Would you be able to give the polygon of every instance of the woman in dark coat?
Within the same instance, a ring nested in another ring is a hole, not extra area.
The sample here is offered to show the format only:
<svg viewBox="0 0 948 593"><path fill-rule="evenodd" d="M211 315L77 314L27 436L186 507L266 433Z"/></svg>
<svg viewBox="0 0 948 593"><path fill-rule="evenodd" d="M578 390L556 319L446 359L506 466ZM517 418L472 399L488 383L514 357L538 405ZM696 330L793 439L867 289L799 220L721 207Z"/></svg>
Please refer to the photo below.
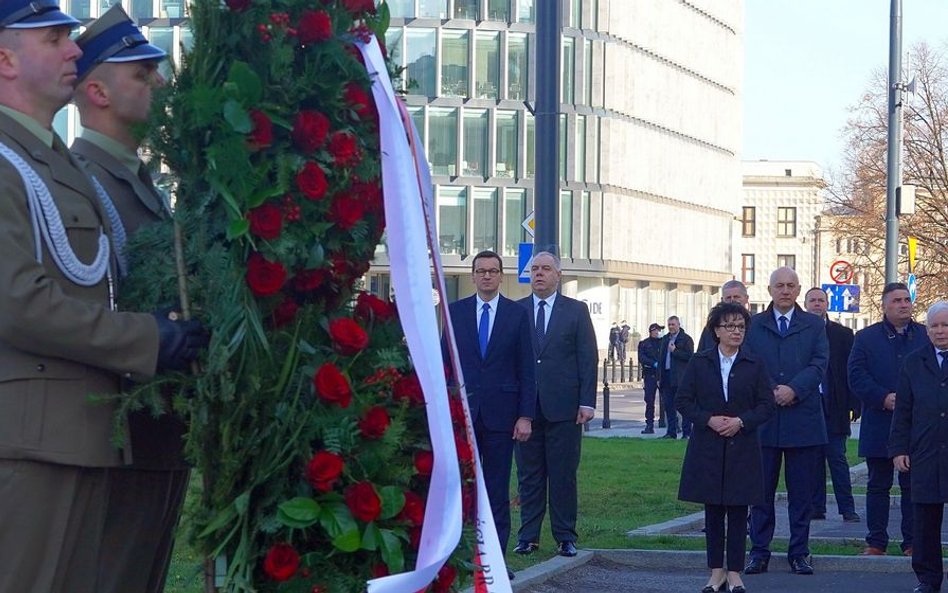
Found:
<svg viewBox="0 0 948 593"><path fill-rule="evenodd" d="M705 504L707 560L712 575L701 593L712 593L729 589L734 593L745 592L740 573L744 565L748 505L765 502L757 427L774 414L774 397L763 361L741 347L751 320L748 311L738 303L721 303L710 311L707 326L718 346L694 354L685 371L675 399L676 410L694 423L694 429L685 454L678 499ZM724 567L725 541L727 553L727 572ZM725 538L725 517L727 521L727 534Z"/></svg>

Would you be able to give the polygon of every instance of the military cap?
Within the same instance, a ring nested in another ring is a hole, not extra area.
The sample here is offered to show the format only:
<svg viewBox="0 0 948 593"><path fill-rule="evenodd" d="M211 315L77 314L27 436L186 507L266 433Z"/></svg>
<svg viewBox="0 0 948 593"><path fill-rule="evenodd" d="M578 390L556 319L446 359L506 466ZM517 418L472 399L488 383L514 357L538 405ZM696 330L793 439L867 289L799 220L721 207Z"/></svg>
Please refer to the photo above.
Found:
<svg viewBox="0 0 948 593"><path fill-rule="evenodd" d="M166 57L166 52L160 48L149 43L143 34L124 10L120 4L115 4L100 17L90 24L88 28L77 38L76 42L83 53L77 62L77 75L80 80L100 63L119 63L152 60L160 60Z"/></svg>
<svg viewBox="0 0 948 593"><path fill-rule="evenodd" d="M64 26L76 27L80 24L78 20L61 11L57 0L1 0L0 5L0 29L25 29Z"/></svg>

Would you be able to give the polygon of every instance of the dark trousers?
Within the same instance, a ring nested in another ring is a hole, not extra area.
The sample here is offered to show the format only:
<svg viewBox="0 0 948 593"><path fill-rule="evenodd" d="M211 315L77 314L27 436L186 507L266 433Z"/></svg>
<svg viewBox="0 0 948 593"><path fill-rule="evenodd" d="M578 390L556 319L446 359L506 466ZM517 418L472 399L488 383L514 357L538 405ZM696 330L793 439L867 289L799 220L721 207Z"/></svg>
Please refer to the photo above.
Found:
<svg viewBox="0 0 948 593"><path fill-rule="evenodd" d="M868 545L885 551L889 541L887 530L889 519L890 493L893 483L894 466L889 458L866 457L868 476L866 499L866 522L868 531L866 541ZM913 532L910 472L902 473L898 471L898 479L901 492L901 505L902 519L901 523L902 541L901 547L903 551L913 546Z"/></svg>
<svg viewBox="0 0 948 593"><path fill-rule="evenodd" d="M576 525L578 500L576 476L580 458L582 427L571 420L560 422L548 422L540 412L533 422L531 437L527 441L517 443L515 450L518 469L519 492L521 505L521 524L518 535L518 541L539 542L541 525L549 502L552 535L557 542L577 541Z"/></svg>
<svg viewBox="0 0 948 593"><path fill-rule="evenodd" d="M505 431L489 431L479 417L475 423L475 436L481 461L485 484L499 541L505 555L507 550L511 526L509 492L514 443L512 436L513 430Z"/></svg>
<svg viewBox="0 0 948 593"><path fill-rule="evenodd" d="M743 569L745 561L745 545L747 533L747 525L748 507L744 505L736 506L713 505L707 504L705 508L705 523L707 558L708 567L712 569L725 567L725 547L727 552L727 570L737 572ZM727 525L725 535L725 518Z"/></svg>
<svg viewBox="0 0 948 593"><path fill-rule="evenodd" d="M941 534L941 528L943 517L943 503L931 504L923 504L915 503L913 507L913 517L915 525L915 534L912 559L912 566L919 582L931 585L937 590L941 588L943 570L942 561Z"/></svg>
<svg viewBox="0 0 948 593"><path fill-rule="evenodd" d="M609 344L608 355L608 359L610 360L614 360L615 358L615 354L617 346L616 344L612 343Z"/></svg>
<svg viewBox="0 0 948 593"><path fill-rule="evenodd" d="M769 559L771 554L769 547L775 528L775 496L781 468L781 461L786 460L785 481L787 490L790 537L788 548L788 559L809 556L808 542L814 483L813 477L821 458L822 446L816 446L789 448L763 447L761 451L766 504L752 506L750 514L750 536L752 544L751 558Z"/></svg>
<svg viewBox="0 0 948 593"><path fill-rule="evenodd" d="M628 362L626 355L626 343L620 342L616 344L618 359L619 360L624 363Z"/></svg>
<svg viewBox="0 0 948 593"><path fill-rule="evenodd" d="M666 418L667 434L678 436L678 415L674 403L675 396L677 391L677 386L670 385L668 380L663 378L660 388L660 395L662 399L662 404Z"/></svg>
<svg viewBox="0 0 948 593"><path fill-rule="evenodd" d="M827 502L826 485L826 468L828 464L838 511L840 515L855 513L855 508L848 462L846 456L847 435L834 435L830 434L828 443L823 449L823 457L825 461L820 461L817 477L818 482L813 503L815 513L826 513Z"/></svg>
<svg viewBox="0 0 948 593"><path fill-rule="evenodd" d="M644 386L645 416L646 426L650 428L654 427L656 393L658 386L657 376L653 373L648 373L643 376Z"/></svg>

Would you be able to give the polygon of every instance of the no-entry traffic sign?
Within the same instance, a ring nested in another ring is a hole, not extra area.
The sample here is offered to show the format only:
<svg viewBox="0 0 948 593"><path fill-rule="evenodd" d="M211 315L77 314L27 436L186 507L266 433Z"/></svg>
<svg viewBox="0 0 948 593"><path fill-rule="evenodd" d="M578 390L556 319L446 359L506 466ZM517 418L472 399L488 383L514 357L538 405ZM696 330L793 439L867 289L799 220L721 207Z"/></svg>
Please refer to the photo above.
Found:
<svg viewBox="0 0 948 593"><path fill-rule="evenodd" d="M832 280L837 284L848 284L853 279L854 269L851 263L845 260L837 260L830 265L830 275Z"/></svg>

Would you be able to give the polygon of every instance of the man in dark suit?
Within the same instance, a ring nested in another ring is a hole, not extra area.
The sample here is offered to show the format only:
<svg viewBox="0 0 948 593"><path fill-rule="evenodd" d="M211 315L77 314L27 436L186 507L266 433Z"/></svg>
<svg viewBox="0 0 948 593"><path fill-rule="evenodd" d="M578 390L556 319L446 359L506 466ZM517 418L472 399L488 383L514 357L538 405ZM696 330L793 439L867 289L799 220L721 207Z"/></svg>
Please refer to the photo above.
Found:
<svg viewBox="0 0 948 593"><path fill-rule="evenodd" d="M541 525L549 499L552 532L561 556L576 556L577 478L583 425L593 418L596 399L598 353L595 334L588 309L584 303L558 293L561 260L550 252L542 251L536 254L531 263L531 282L533 294L519 301L529 315L537 361L538 408L531 437L517 446L517 459L521 508L521 521L515 553L528 555L538 548Z"/></svg>
<svg viewBox="0 0 948 593"><path fill-rule="evenodd" d="M863 414L860 428L859 455L865 458L868 471L866 498L866 547L862 554L869 556L887 554L890 499L890 492L893 485L893 465L888 446L888 442L896 403L900 372L906 356L917 349L930 346L925 326L913 321L913 306L908 288L905 284L896 282L885 285L882 292L883 320L865 328L856 334L848 365L849 383L852 391L861 401ZM902 520L900 527L902 535L901 552L910 556L913 548L913 531L912 512L913 492L910 472L898 472Z"/></svg>
<svg viewBox="0 0 948 593"><path fill-rule="evenodd" d="M785 462L785 481L787 490L790 537L787 556L791 571L802 576L814 573L809 561L808 537L815 483L814 477L827 438L819 386L825 375L829 355L826 334L822 320L806 312L795 303L801 289L796 271L788 267L781 267L771 273L768 290L773 300L765 311L753 317L746 341L749 350L764 360L769 373L777 406L775 416L759 428L765 491L765 504L752 506L749 529L752 548L745 574L755 574L767 571L771 554L770 546L775 526L775 498L781 465Z"/></svg>
<svg viewBox="0 0 948 593"><path fill-rule="evenodd" d="M642 374L644 394L646 427L642 430L642 434L654 434L655 405L656 393L658 386L658 372L661 342L659 335L664 327L656 323L652 323L649 327L649 336L638 343L638 360Z"/></svg>
<svg viewBox="0 0 948 593"><path fill-rule="evenodd" d="M479 453L493 517L502 549L506 552L510 531L510 512L509 487L514 441L522 442L530 437L536 412L536 370L531 333L527 312L516 303L500 294L499 290L503 277L501 257L492 251L482 251L475 256L472 263L472 279L477 294L450 304L450 312Z"/></svg>
<svg viewBox="0 0 948 593"><path fill-rule="evenodd" d="M147 123L153 90L165 83L157 69L166 52L148 42L119 4L115 4L76 38L83 55L77 62L78 85L74 99L84 128L73 144L70 150L104 188L112 205L107 208L118 216L111 221L117 236L129 236L142 226L171 216L166 200L153 185L145 163L138 156L141 128ZM128 417L133 464L110 471L108 506L97 590L102 593L128 592L161 593L164 589L177 523L186 493L189 471L183 452L185 425L180 416L170 413L154 418L150 412L138 411ZM124 38L130 43L117 43Z"/></svg>
<svg viewBox="0 0 948 593"><path fill-rule="evenodd" d="M911 471L913 498L914 539L912 558L912 567L919 581L913 593L936 593L940 590L943 577L941 531L945 504L948 500L948 483L945 478L945 468L948 463L948 441L945 430L945 403L948 399L948 301L937 301L929 307L926 318L927 334L931 344L916 349L904 358L897 389L897 397L887 449L895 467L902 475Z"/></svg>
<svg viewBox="0 0 948 593"><path fill-rule="evenodd" d="M76 62L81 53L69 33L79 22L60 11L55 1L4 0L0 5L0 219L0 471L0 591L22 593L96 593L110 469L124 464L123 453L111 443L115 407L89 401L89 394L118 394L122 376L145 379L161 369L185 369L201 347L202 328L195 322L174 322L149 313L115 312L110 223L92 183L52 129L53 116L71 99L76 81ZM61 221L45 235L33 226L37 219Z"/></svg>
<svg viewBox="0 0 948 593"><path fill-rule="evenodd" d="M838 511L845 522L857 522L861 519L856 512L846 451L847 440L851 433L851 423L859 418L860 408L858 399L851 393L848 383L847 365L855 334L851 329L828 319L826 313L828 305L827 294L819 287L813 287L806 292L804 298L804 309L824 321L829 347L829 359L826 376L819 386L827 429L828 442L823 451L823 460L819 464L812 519L826 519L826 466L829 465Z"/></svg>
<svg viewBox="0 0 948 593"><path fill-rule="evenodd" d="M667 433L661 438L676 439L678 431L678 414L674 405L674 401L679 383L684 371L694 352L694 340L681 327L679 318L675 316L670 316L667 321L668 332L662 339L659 355L659 386L664 410L667 416ZM682 418L681 430L683 438L689 438L691 431L691 423Z"/></svg>

